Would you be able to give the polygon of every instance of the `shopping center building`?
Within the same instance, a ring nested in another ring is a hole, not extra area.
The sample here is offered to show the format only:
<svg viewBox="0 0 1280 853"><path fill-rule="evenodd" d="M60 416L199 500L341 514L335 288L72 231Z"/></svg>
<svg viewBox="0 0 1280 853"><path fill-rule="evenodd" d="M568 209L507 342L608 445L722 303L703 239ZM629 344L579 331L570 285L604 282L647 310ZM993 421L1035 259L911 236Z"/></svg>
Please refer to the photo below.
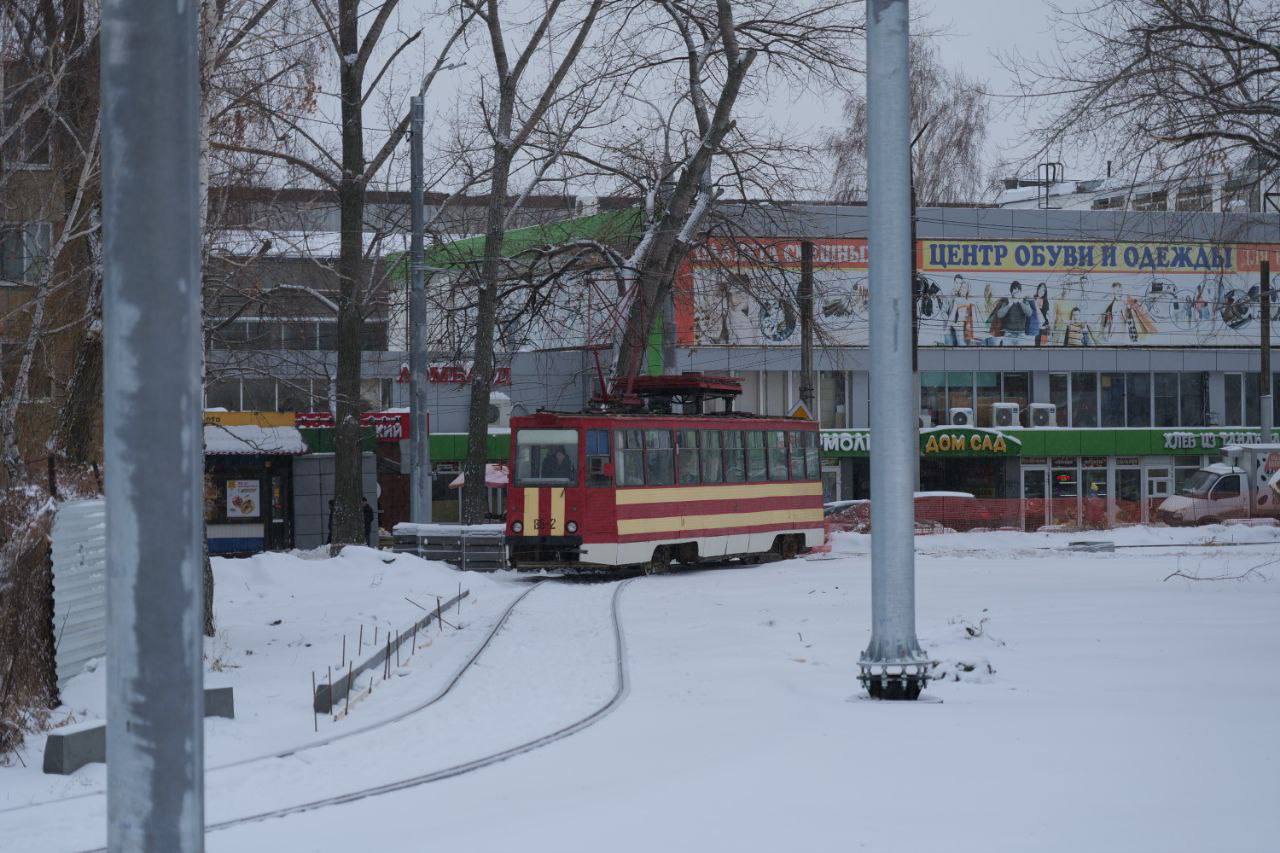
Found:
<svg viewBox="0 0 1280 853"><path fill-rule="evenodd" d="M1260 440L1260 261L1280 270L1280 216L1250 213L922 208L917 217L918 334L921 422L920 489L964 492L1019 503L1018 525L1097 525L1149 520L1153 506L1226 445ZM870 433L867 211L865 207L813 204L782 211L741 210L733 240L713 240L695 252L679 274L661 345L663 370L732 373L744 382L738 410L784 415L800 397L800 317L794 293L801 276L801 243L814 243L815 411L823 429L824 480L829 500L868 497ZM597 387L596 355L607 343L607 329L558 316L499 358L501 368L489 454L495 462L505 458L505 425L512 414L581 408ZM468 366L437 352L429 377L437 507L447 507L465 448ZM407 406L406 356L397 345L406 335L391 322L386 352L365 352L365 381L380 384L383 408ZM401 474L393 460L409 458L403 449L380 456L379 483ZM593 328L576 337L564 330Z"/></svg>

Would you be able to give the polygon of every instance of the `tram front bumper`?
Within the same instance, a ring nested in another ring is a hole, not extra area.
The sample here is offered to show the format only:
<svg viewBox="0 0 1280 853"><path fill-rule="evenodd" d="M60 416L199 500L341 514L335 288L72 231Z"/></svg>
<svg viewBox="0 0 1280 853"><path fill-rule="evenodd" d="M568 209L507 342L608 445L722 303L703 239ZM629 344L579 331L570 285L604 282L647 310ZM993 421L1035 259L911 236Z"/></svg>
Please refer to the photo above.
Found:
<svg viewBox="0 0 1280 853"><path fill-rule="evenodd" d="M554 566L579 563L582 547L582 536L534 536L508 535L506 539L509 555L509 562L514 567Z"/></svg>

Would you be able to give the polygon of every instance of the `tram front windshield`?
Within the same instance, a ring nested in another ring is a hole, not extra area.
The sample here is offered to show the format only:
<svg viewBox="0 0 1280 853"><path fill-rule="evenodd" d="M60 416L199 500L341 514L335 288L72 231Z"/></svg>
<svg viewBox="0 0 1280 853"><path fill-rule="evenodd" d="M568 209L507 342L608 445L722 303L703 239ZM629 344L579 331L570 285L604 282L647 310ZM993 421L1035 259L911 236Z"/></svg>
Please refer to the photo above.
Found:
<svg viewBox="0 0 1280 853"><path fill-rule="evenodd" d="M518 485L533 486L558 485L575 485L577 480L576 462L577 458L578 434L576 430L566 429L523 429L516 433L516 481Z"/></svg>

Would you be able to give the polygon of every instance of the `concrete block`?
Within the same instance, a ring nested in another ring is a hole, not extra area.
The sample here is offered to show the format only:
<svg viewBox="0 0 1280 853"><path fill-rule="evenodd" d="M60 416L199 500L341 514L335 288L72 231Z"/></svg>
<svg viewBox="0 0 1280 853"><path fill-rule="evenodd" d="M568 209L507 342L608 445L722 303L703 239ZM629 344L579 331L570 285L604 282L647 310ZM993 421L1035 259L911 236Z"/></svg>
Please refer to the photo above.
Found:
<svg viewBox="0 0 1280 853"><path fill-rule="evenodd" d="M106 763L106 724L96 720L57 728L48 735L43 758L43 772L48 774L68 775L88 763ZM233 687L205 688L205 717L218 717L234 719Z"/></svg>
<svg viewBox="0 0 1280 853"><path fill-rule="evenodd" d="M204 692L205 717L220 717L230 719L235 719L233 688L229 686L216 688L206 688Z"/></svg>
<svg viewBox="0 0 1280 853"><path fill-rule="evenodd" d="M43 759L43 773L66 775L89 763L102 763L106 761L105 723L90 721L60 728L50 733L47 738Z"/></svg>

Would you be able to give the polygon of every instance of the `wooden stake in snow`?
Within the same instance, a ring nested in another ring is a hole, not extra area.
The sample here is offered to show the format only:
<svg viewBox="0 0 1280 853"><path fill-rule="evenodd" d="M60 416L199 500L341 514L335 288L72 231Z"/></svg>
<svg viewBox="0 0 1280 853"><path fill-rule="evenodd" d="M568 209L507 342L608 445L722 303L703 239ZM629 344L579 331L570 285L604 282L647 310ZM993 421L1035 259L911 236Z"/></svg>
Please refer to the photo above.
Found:
<svg viewBox="0 0 1280 853"><path fill-rule="evenodd" d="M358 652L357 656L360 656L362 654L363 634L363 625L361 624L359 628L358 648Z"/></svg>
<svg viewBox="0 0 1280 853"><path fill-rule="evenodd" d="M332 701L333 692L332 689L332 666L328 666L328 680L330 701ZM334 722L336 722L336 712L331 705L331 710L334 710L333 717Z"/></svg>
<svg viewBox="0 0 1280 853"><path fill-rule="evenodd" d="M313 725L314 731L318 733L318 715L314 708L314 701L316 686L315 672L312 670L311 677L311 695L312 699L311 703L313 708Z"/></svg>
<svg viewBox="0 0 1280 853"><path fill-rule="evenodd" d="M399 667L400 665L400 656L399 652L400 644L400 640L398 630L396 633L395 646L396 662L396 666Z"/></svg>
<svg viewBox="0 0 1280 853"><path fill-rule="evenodd" d="M437 620L439 632L443 632L443 624L441 616L441 597L437 595L436 621Z"/></svg>
<svg viewBox="0 0 1280 853"><path fill-rule="evenodd" d="M348 661L348 682L345 700L345 705L344 716L349 716L349 709L350 695L353 689L352 672L353 662Z"/></svg>
<svg viewBox="0 0 1280 853"><path fill-rule="evenodd" d="M340 663L340 666L347 662L345 654L346 652L346 638L344 633L342 640L342 655Z"/></svg>
<svg viewBox="0 0 1280 853"><path fill-rule="evenodd" d="M460 610L462 597L461 584L459 581L458 587L458 591L456 599L456 616L460 616Z"/></svg>

